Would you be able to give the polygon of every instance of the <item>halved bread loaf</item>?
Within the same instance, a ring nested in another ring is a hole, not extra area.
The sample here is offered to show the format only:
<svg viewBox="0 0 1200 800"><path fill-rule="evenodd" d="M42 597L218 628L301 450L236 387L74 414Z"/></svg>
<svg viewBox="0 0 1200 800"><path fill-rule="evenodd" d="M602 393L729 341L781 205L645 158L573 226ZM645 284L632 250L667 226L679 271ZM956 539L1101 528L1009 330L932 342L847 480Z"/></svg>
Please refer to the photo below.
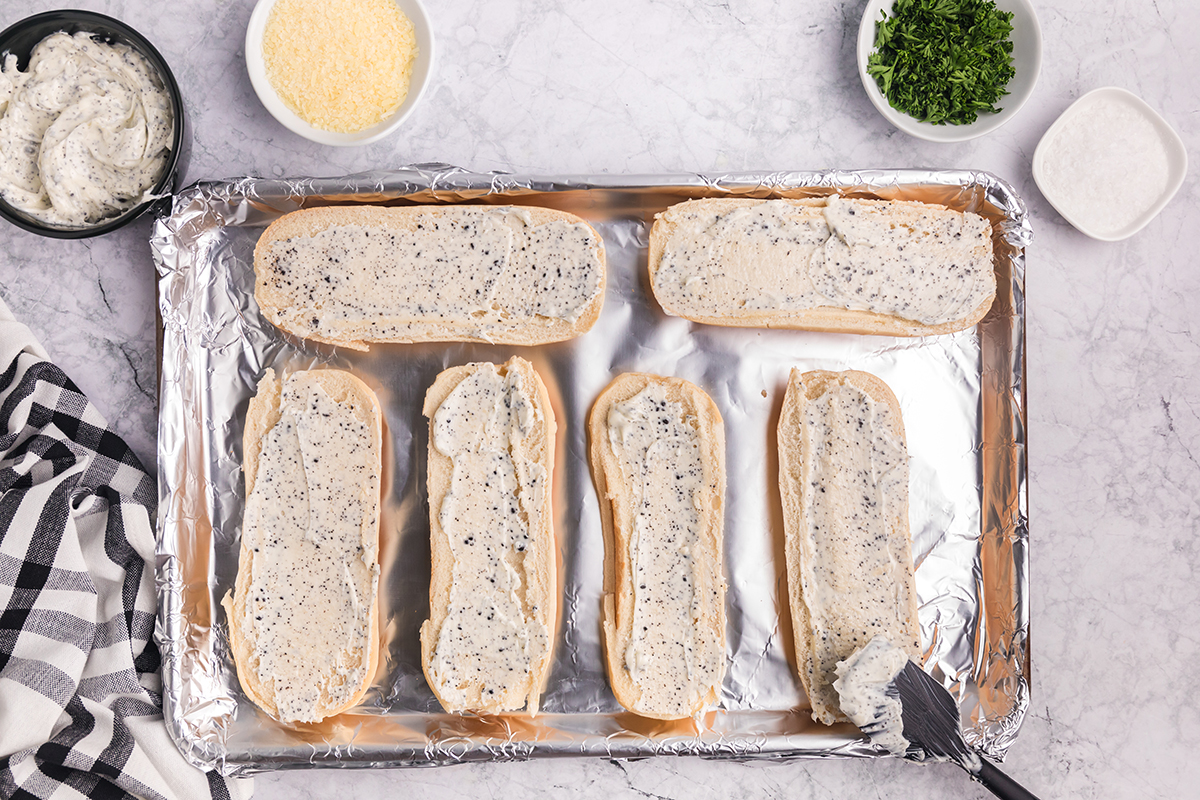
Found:
<svg viewBox="0 0 1200 800"><path fill-rule="evenodd" d="M834 685L837 664L880 634L919 662L920 634L908 518L908 458L900 407L890 388L874 375L857 371L833 372L792 370L777 430L789 595L799 673L811 703L813 719L829 724L845 720Z"/></svg>
<svg viewBox="0 0 1200 800"><path fill-rule="evenodd" d="M442 371L425 396L424 413L430 420L428 475L432 563L429 618L421 627L422 662L427 682L446 710L493 714L524 709L536 714L550 669L557 612L556 544L553 531L552 486L556 425L546 388L531 363L515 357L502 365L479 362Z"/></svg>
<svg viewBox="0 0 1200 800"><path fill-rule="evenodd" d="M332 369L295 372L281 381L268 369L248 407L243 444L246 498L235 592L223 600L229 621L231 647L241 685L248 697L273 717L285 722L319 722L360 702L374 677L379 651L377 595L379 526L381 495L382 412L374 393L352 373Z"/></svg>
<svg viewBox="0 0 1200 800"><path fill-rule="evenodd" d="M504 344L533 345L569 339L588 331L601 313L605 284L604 244L596 231L578 216L540 207L445 206L398 207L346 206L304 209L281 216L263 232L254 251L255 298L264 317L279 328L298 337L365 351L370 343L476 341Z"/></svg>
<svg viewBox="0 0 1200 800"><path fill-rule="evenodd" d="M590 460L601 508L606 541L605 575L602 619L607 671L615 696L626 709L650 718L677 719L697 715L716 700L726 666L723 555L725 469L723 420L715 404L703 390L684 380L629 372L614 379L597 400L589 416Z"/></svg>
<svg viewBox="0 0 1200 800"><path fill-rule="evenodd" d="M832 194L826 198L760 200L741 198L694 199L670 207L656 217L650 234L648 264L653 292L666 313L703 323L727 326L781 328L915 337L970 328L988 312L996 292L990 223L979 215L921 202L847 199Z"/></svg>

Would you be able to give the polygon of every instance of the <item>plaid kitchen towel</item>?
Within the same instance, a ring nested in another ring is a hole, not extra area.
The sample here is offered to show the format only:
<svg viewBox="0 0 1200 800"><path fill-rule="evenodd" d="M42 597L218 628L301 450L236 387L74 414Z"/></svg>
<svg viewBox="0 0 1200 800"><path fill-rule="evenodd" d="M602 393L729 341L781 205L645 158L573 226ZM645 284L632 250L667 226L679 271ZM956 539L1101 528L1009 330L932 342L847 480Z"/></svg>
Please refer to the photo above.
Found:
<svg viewBox="0 0 1200 800"><path fill-rule="evenodd" d="M27 328L14 320L0 299L0 497L0 798L239 798L249 796L251 785L189 766L170 739L162 718L159 652L153 640L156 606L153 558L156 485L127 446L62 371L53 365Z"/></svg>

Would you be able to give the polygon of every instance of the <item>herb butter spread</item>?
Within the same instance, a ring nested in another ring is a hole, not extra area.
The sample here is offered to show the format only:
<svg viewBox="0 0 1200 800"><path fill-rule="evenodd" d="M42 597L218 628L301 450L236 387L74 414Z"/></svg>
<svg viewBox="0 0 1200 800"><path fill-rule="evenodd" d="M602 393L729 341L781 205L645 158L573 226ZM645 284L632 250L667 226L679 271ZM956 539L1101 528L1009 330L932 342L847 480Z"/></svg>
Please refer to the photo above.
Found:
<svg viewBox="0 0 1200 800"><path fill-rule="evenodd" d="M651 383L631 399L612 405L608 415L609 445L632 497L633 522L627 545L633 598L633 621L623 666L642 693L632 709L664 716L686 717L722 680L724 669L724 640L710 636L696 635L700 619L723 619L721 586L713 580L710 560L722 558L704 541L703 514L720 500L711 496L712 476L706 475L700 431L696 420L687 414L682 403L668 399L662 385Z"/></svg>
<svg viewBox="0 0 1200 800"><path fill-rule="evenodd" d="M688 318L725 318L746 319L826 307L871 312L934 326L966 318L995 292L989 223L978 215L919 203L852 200L833 195L824 200L798 205L782 200L744 202L692 201L673 206L658 217L672 227L652 278L655 293L667 313Z"/></svg>
<svg viewBox="0 0 1200 800"><path fill-rule="evenodd" d="M897 694L887 694L888 688L910 659L903 650L890 644L884 636L876 636L836 666L837 679L832 683L840 699L841 709L851 721L870 736L871 740L895 755L904 756L910 743L903 735L902 705Z"/></svg>
<svg viewBox="0 0 1200 800"><path fill-rule="evenodd" d="M816 720L829 724L844 719L833 684L837 663L880 634L913 656L919 653L920 635L908 519L909 468L900 407L889 387L873 374L855 371L833 372L792 370L779 424L780 466L790 604L794 620L799 668Z"/></svg>
<svg viewBox="0 0 1200 800"><path fill-rule="evenodd" d="M506 332L555 323L573 323L594 304L604 285L603 248L594 230L582 221L553 220L535 224L529 212L521 208L438 207L426 213L420 211L393 224L335 224L316 233L272 241L261 264L256 254L260 298L276 295L273 323L306 338L371 341L456 340L425 335L431 326L458 331L466 338L504 342ZM373 209L385 213L394 209Z"/></svg>
<svg viewBox="0 0 1200 800"><path fill-rule="evenodd" d="M272 687L279 720L314 723L326 715L319 710L343 706L360 690L372 660L363 656L370 651L371 621L378 580L377 537L380 489L377 423L347 403L333 400L311 372L297 372L285 379L279 401L278 421L264 436L254 485L247 499L242 533L244 549L253 553L250 581L238 624L253 650L250 665L262 686Z"/></svg>
<svg viewBox="0 0 1200 800"><path fill-rule="evenodd" d="M147 195L164 171L174 131L170 97L154 68L142 55L122 43L105 44L83 31L72 36L63 32L52 34L34 47L26 73L19 71L15 54L8 54L0 78L0 194L10 205L43 222L62 227L82 227L116 215L148 199Z"/></svg>
<svg viewBox="0 0 1200 800"><path fill-rule="evenodd" d="M906 447L888 431L890 408L871 399L859 388L843 382L807 405L803 433L813 453L803 484L805 547L811 552L810 571L804 578L804 596L814 633L825 645L816 666L828 692L836 676L836 664L878 633L904 641L901 613L908 601L897 596L906 586L895 580L896 571L907 555L898 551L887 529L902 507L907 514L908 469Z"/></svg>
<svg viewBox="0 0 1200 800"><path fill-rule="evenodd" d="M552 602L536 579L537 548L548 546L535 535L542 525L543 502L549 476L529 450L532 434L542 417L521 374L513 369L502 375L493 364L481 364L453 389L432 416L432 446L453 462L450 486L437 513L453 559L448 611L437 637L429 674L445 706L455 708L474 708L475 697L488 707L536 712L541 688L530 676L534 666L543 661L550 645L550 633L541 621L543 604Z"/></svg>

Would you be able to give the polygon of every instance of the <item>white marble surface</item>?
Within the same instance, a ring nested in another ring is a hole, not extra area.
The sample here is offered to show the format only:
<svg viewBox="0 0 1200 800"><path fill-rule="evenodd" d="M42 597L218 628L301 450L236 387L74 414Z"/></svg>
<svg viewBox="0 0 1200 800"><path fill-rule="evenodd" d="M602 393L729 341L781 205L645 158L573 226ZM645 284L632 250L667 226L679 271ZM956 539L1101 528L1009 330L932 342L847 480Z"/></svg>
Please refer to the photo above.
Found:
<svg viewBox="0 0 1200 800"><path fill-rule="evenodd" d="M175 70L191 115L194 141L187 181L245 175L331 175L424 161L442 161L481 171L596 173L894 167L972 168L991 171L1013 184L1028 204L1037 238L1028 253L1028 373L1033 707L1004 767L1042 798L1195 798L1195 743L1200 740L1200 579L1200 269L1200 191L1192 175L1162 215L1125 243L1099 243L1072 230L1041 197L1029 170L1040 135L1074 99L1092 88L1116 84L1140 95L1176 128L1195 159L1200 133L1200 4L1187 0L1095 4L1084 0L1037 1L1045 42L1044 65L1034 97L1011 124L981 139L954 145L925 143L892 130L868 103L857 77L853 47L864 0L737 0L675 3L650 0L426 0L441 51L425 103L394 137L360 149L331 149L308 143L276 124L257 101L246 76L241 50L253 0L179 0L169 5L146 0L84 0L78 4L133 23L157 45ZM427 796L662 798L986 797L955 768L880 761L828 761L762 765L666 759L628 763L574 760L422 770L303 771L257 777L259 799L411 793ZM67 243L0 228L0 294L150 465L155 451L155 311L147 221L101 239ZM39 1L0 5L0 27L55 4Z"/></svg>

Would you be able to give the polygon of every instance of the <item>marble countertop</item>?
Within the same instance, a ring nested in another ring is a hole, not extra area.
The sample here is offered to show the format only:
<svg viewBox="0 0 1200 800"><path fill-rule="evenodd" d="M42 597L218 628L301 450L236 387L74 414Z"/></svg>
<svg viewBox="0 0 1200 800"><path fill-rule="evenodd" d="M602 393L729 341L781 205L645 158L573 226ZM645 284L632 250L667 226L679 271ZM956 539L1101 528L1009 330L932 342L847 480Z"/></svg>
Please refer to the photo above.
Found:
<svg viewBox="0 0 1200 800"><path fill-rule="evenodd" d="M1036 238L1027 253L1027 375L1033 703L1003 768L1041 797L1158 798L1194 795L1194 744L1200 740L1200 578L1200 267L1200 191L1193 173L1161 215L1129 240L1105 244L1078 233L1044 200L1031 176L1031 158L1042 133L1071 102L1093 88L1115 85L1137 93L1166 118L1195 154L1200 134L1200 7L1186 0L1096 5L1085 0L1038 1L1045 56L1036 92L1012 123L977 140L956 144L925 143L892 129L867 101L855 67L855 39L865 0L740 0L670 3L648 0L426 0L440 50L428 94L405 126L390 138L361 148L330 148L307 142L274 122L255 97L245 70L242 43L253 0L177 0L166 14L154 0L83 0L76 4L121 18L143 31L173 66L191 117L193 143L186 181L243 176L333 175L436 160L478 171L594 174L923 167L989 170L1014 186L1028 206ZM263 800L408 792L435 796L661 798L989 797L952 765L922 767L887 759L747 764L669 758L636 762L563 760L422 770L308 771L260 775L254 793ZM107 416L148 466L155 462L155 296L146 219L107 237L81 241L47 240L7 226L0 230L0 295ZM0 27L55 5L36 0L0 10Z"/></svg>

